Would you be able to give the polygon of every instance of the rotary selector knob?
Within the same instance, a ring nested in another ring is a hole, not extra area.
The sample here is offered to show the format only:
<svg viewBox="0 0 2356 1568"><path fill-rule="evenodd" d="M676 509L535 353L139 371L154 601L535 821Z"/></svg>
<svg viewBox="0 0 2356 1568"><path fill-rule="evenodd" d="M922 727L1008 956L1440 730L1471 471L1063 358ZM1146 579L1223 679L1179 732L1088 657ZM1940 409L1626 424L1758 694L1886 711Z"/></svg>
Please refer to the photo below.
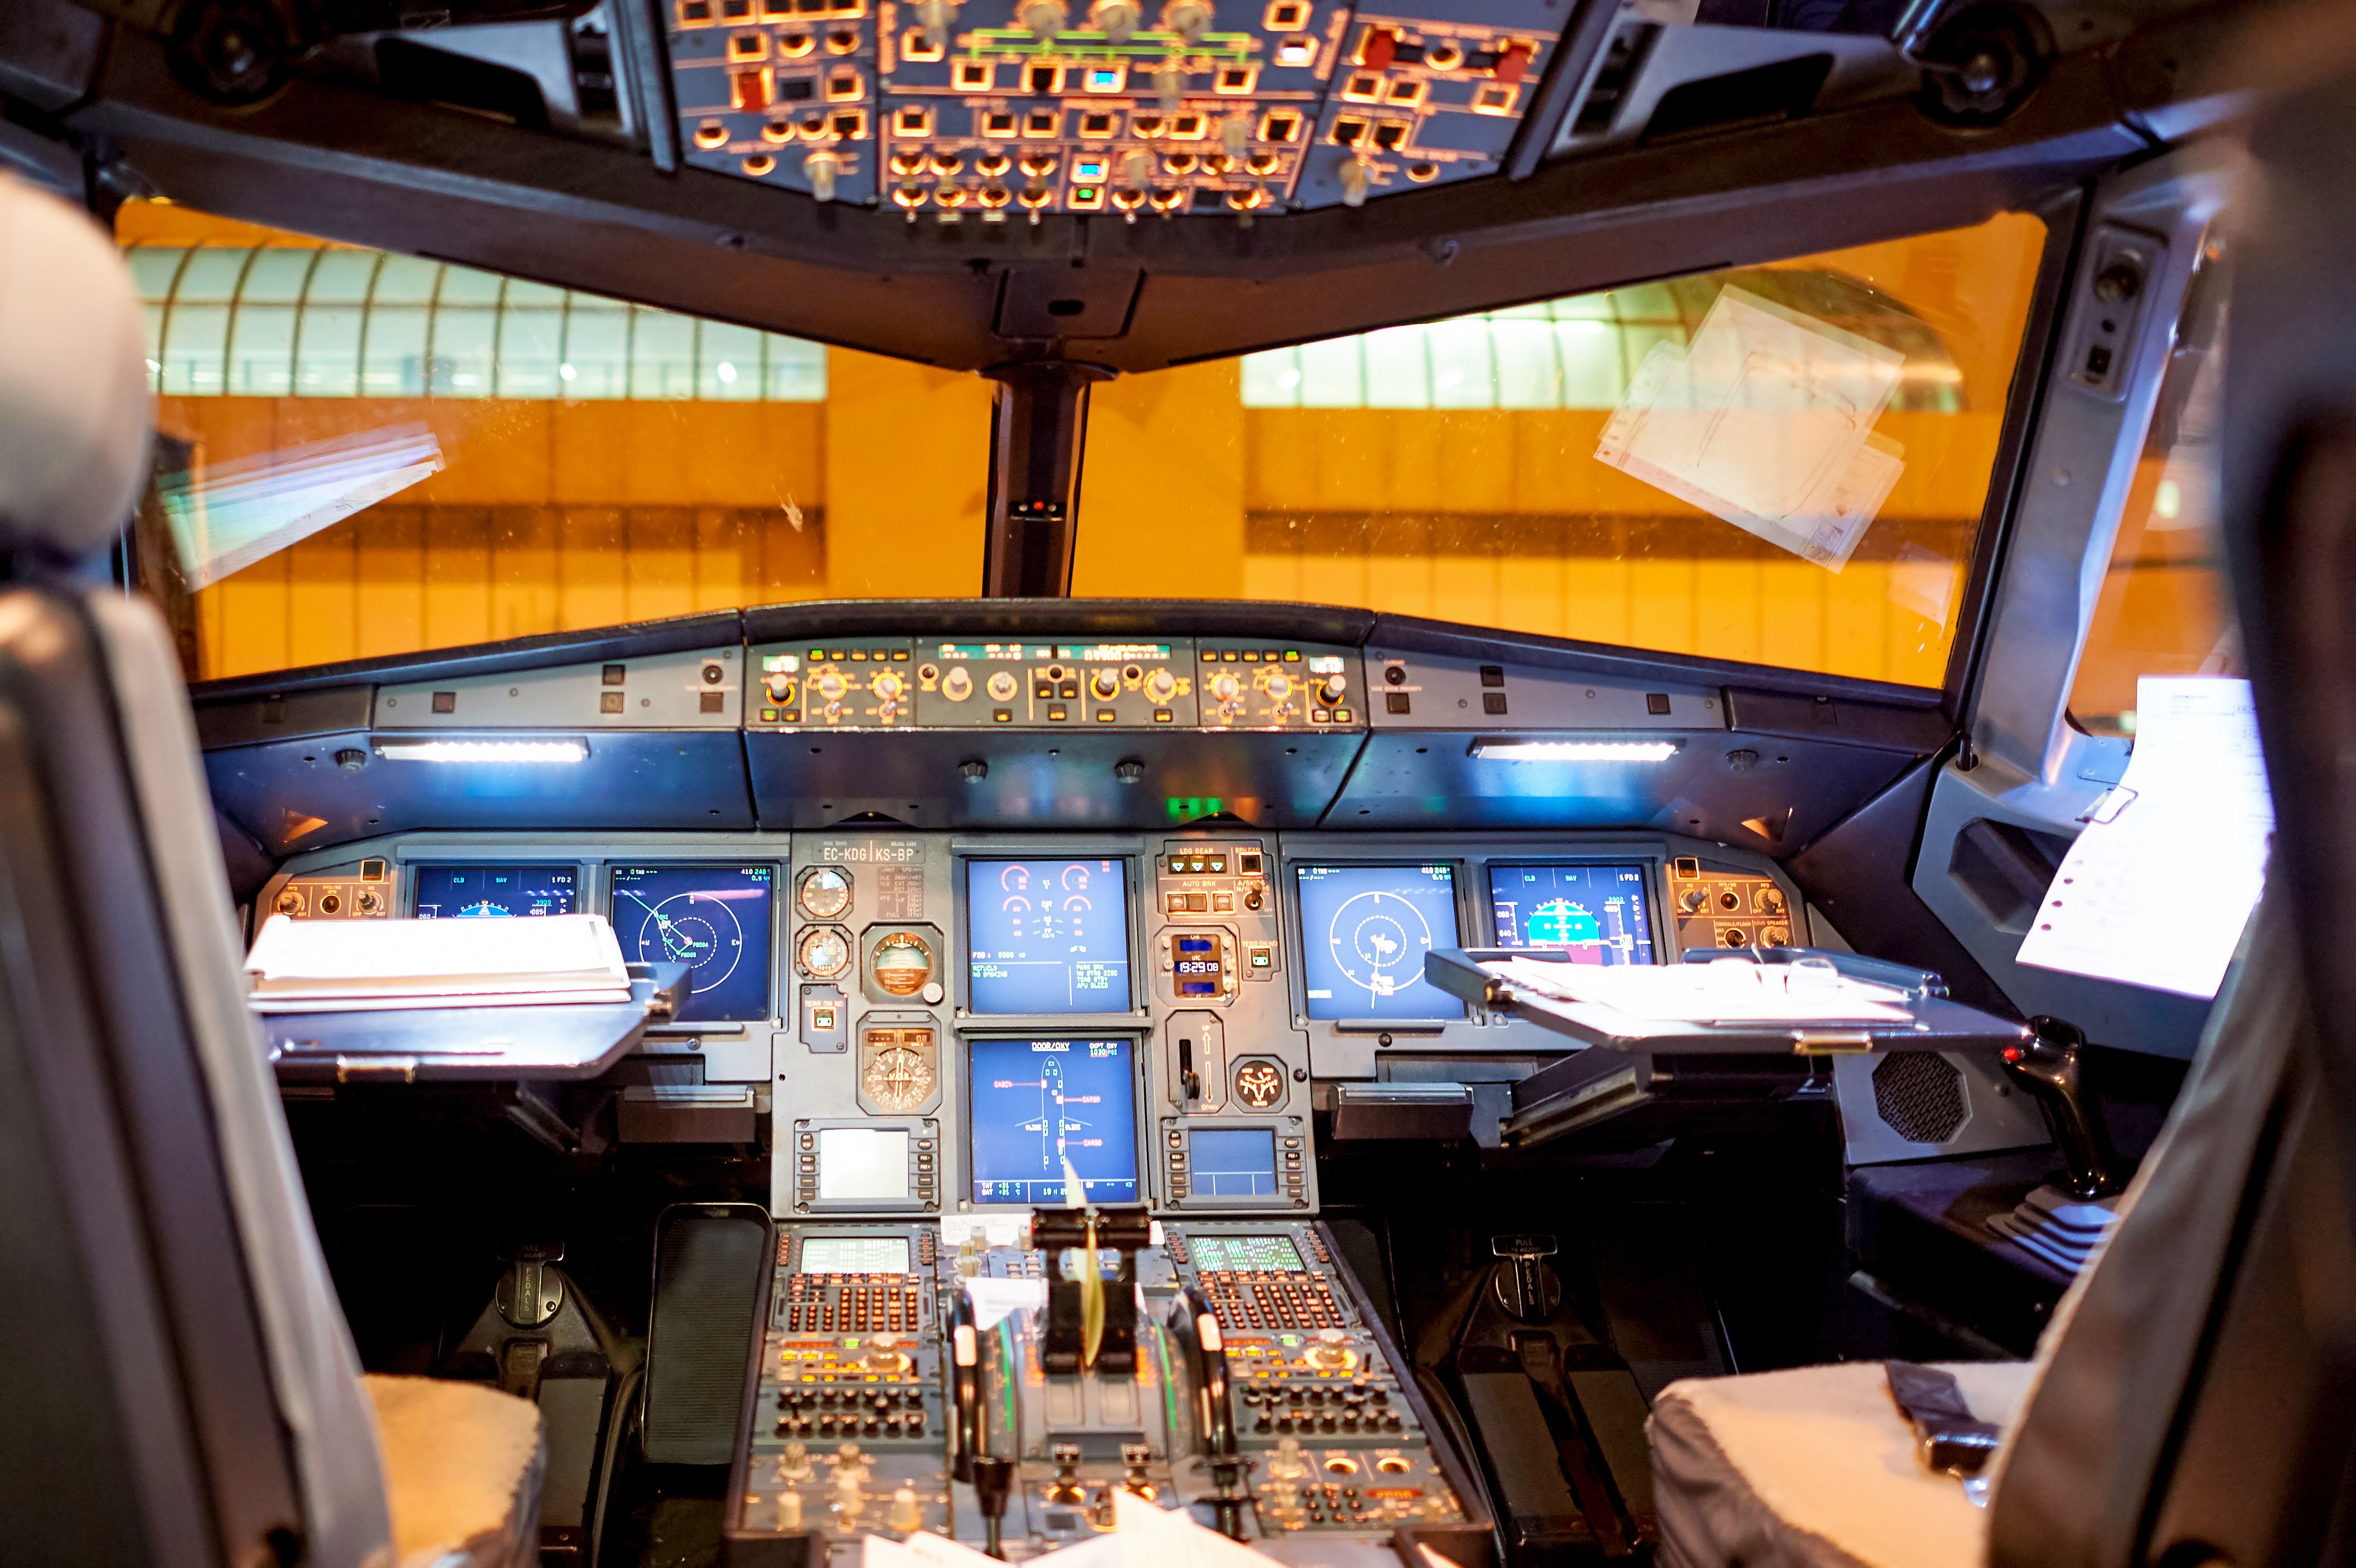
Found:
<svg viewBox="0 0 2356 1568"><path fill-rule="evenodd" d="M1361 157L1346 157L1339 166L1337 173L1343 204L1349 208L1362 207L1367 198L1370 181L1368 166Z"/></svg>
<svg viewBox="0 0 2356 1568"><path fill-rule="evenodd" d="M838 703L849 688L845 679L840 672L830 670L821 673L814 683L814 690L820 699L830 703Z"/></svg>
<svg viewBox="0 0 2356 1568"><path fill-rule="evenodd" d="M1209 27L1214 18L1214 7L1207 0L1170 0L1162 11L1163 27L1189 43L1196 42Z"/></svg>
<svg viewBox="0 0 2356 1568"><path fill-rule="evenodd" d="M954 702L962 702L971 695L973 689L972 677L962 665L951 667L942 680L940 689L944 697Z"/></svg>
<svg viewBox="0 0 2356 1568"><path fill-rule="evenodd" d="M991 673L988 678L986 687L988 694L992 701L999 703L1010 702L1015 694L1017 688L1015 677L1010 672L1002 670Z"/></svg>
<svg viewBox="0 0 2356 1568"><path fill-rule="evenodd" d="M895 671L887 671L877 673L873 679L872 689L878 700L887 704L895 702L904 694L905 684L904 678Z"/></svg>
<svg viewBox="0 0 2356 1568"><path fill-rule="evenodd" d="M1706 907L1708 901L1708 893L1704 889L1688 889L1679 897L1679 907L1687 913L1697 912Z"/></svg>
<svg viewBox="0 0 2356 1568"><path fill-rule="evenodd" d="M1293 690L1293 679L1281 670L1269 672L1265 682L1265 691L1274 702L1282 703L1289 699Z"/></svg>
<svg viewBox="0 0 2356 1568"><path fill-rule="evenodd" d="M1090 19L1093 25L1107 35L1108 41L1117 44L1128 43L1141 19L1141 13L1135 0L1098 0L1090 10Z"/></svg>
<svg viewBox="0 0 2356 1568"><path fill-rule="evenodd" d="M771 703L780 705L791 705L796 695L796 682L790 674L780 672L769 675L765 682L765 691Z"/></svg>
<svg viewBox="0 0 2356 1568"><path fill-rule="evenodd" d="M1168 670L1157 669L1145 678L1144 690L1149 698L1157 704L1166 704L1174 694L1176 681Z"/></svg>
<svg viewBox="0 0 2356 1568"><path fill-rule="evenodd" d="M1108 669L1097 671L1090 680L1090 690L1098 697L1104 700L1111 700L1117 696L1120 689L1120 680L1118 671Z"/></svg>
<svg viewBox="0 0 2356 1568"><path fill-rule="evenodd" d="M1063 0L1023 0L1016 12L1018 24L1041 42L1049 42L1068 25L1069 11Z"/></svg>
<svg viewBox="0 0 2356 1568"><path fill-rule="evenodd" d="M1159 106L1164 113L1176 113L1182 106L1185 78L1183 70L1175 60L1163 63L1153 71L1152 76Z"/></svg>
<svg viewBox="0 0 2356 1568"><path fill-rule="evenodd" d="M1319 702L1327 705L1338 705L1346 699L1347 684L1345 677L1340 674L1334 674L1325 677L1316 689L1315 695Z"/></svg>
<svg viewBox="0 0 2356 1568"><path fill-rule="evenodd" d="M920 0L916 8L916 18L928 44L935 48L944 48L957 10L956 0Z"/></svg>
<svg viewBox="0 0 2356 1568"><path fill-rule="evenodd" d="M1235 674L1223 671L1213 678L1210 683L1211 693L1215 700L1223 703L1233 703L1240 699L1242 689L1240 681Z"/></svg>

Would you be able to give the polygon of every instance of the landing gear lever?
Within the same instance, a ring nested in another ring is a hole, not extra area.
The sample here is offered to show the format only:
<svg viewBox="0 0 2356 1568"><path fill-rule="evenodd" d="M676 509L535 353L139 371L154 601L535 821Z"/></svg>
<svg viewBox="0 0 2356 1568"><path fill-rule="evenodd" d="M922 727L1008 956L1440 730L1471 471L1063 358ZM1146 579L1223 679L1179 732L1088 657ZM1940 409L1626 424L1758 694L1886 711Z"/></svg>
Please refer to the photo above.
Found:
<svg viewBox="0 0 2356 1568"><path fill-rule="evenodd" d="M2075 1197L2090 1200L2117 1193L2125 1185L2098 1110L2087 1095L2083 1080L2083 1048L2087 1042L2082 1031L2061 1020L2042 1015L2030 1019L2031 1037L2022 1044L2006 1047L2001 1057L2008 1077L2035 1098L2066 1167L2065 1188Z"/></svg>

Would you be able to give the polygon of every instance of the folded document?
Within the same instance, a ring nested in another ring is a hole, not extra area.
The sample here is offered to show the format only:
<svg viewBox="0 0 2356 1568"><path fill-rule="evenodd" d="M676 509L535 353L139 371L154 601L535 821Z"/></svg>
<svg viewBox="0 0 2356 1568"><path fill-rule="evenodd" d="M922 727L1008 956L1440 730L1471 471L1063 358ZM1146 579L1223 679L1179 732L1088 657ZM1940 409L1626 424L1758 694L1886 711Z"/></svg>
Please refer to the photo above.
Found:
<svg viewBox="0 0 2356 1568"><path fill-rule="evenodd" d="M250 1003L260 1013L286 1013L628 1002L630 979L614 932L605 916L575 915L499 920L390 919L298 920L274 914L263 926L246 961Z"/></svg>

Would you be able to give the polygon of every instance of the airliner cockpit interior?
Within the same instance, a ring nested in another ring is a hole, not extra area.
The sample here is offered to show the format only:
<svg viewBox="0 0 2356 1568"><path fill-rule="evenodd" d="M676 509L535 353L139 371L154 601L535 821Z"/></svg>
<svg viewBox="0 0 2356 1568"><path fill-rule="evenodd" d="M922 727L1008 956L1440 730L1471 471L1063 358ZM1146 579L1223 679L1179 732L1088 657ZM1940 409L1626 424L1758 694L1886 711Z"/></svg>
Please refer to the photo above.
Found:
<svg viewBox="0 0 2356 1568"><path fill-rule="evenodd" d="M0 5L0 1513L7 1563L299 1568L1076 1568L2192 1567L2356 1558L2356 817L2355 28L2345 5L2144 0L10 0Z"/></svg>

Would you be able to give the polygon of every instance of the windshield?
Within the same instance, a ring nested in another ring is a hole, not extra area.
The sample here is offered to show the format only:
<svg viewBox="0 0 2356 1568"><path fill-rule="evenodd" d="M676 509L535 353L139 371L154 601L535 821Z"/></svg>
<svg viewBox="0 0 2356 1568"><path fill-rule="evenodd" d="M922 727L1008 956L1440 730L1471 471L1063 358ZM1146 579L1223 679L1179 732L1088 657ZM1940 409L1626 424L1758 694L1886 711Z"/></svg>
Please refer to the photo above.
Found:
<svg viewBox="0 0 2356 1568"><path fill-rule="evenodd" d="M1072 589L1078 596L1283 599L1376 608L1485 626L1935 687L1944 676L2045 234L2041 223L2011 214L1973 228L1371 333L1112 381L1092 394ZM806 598L974 596L980 585L991 382L431 261L332 245L155 203L129 204L118 230L146 301L160 435L147 579L176 620L193 677L218 677Z"/></svg>

